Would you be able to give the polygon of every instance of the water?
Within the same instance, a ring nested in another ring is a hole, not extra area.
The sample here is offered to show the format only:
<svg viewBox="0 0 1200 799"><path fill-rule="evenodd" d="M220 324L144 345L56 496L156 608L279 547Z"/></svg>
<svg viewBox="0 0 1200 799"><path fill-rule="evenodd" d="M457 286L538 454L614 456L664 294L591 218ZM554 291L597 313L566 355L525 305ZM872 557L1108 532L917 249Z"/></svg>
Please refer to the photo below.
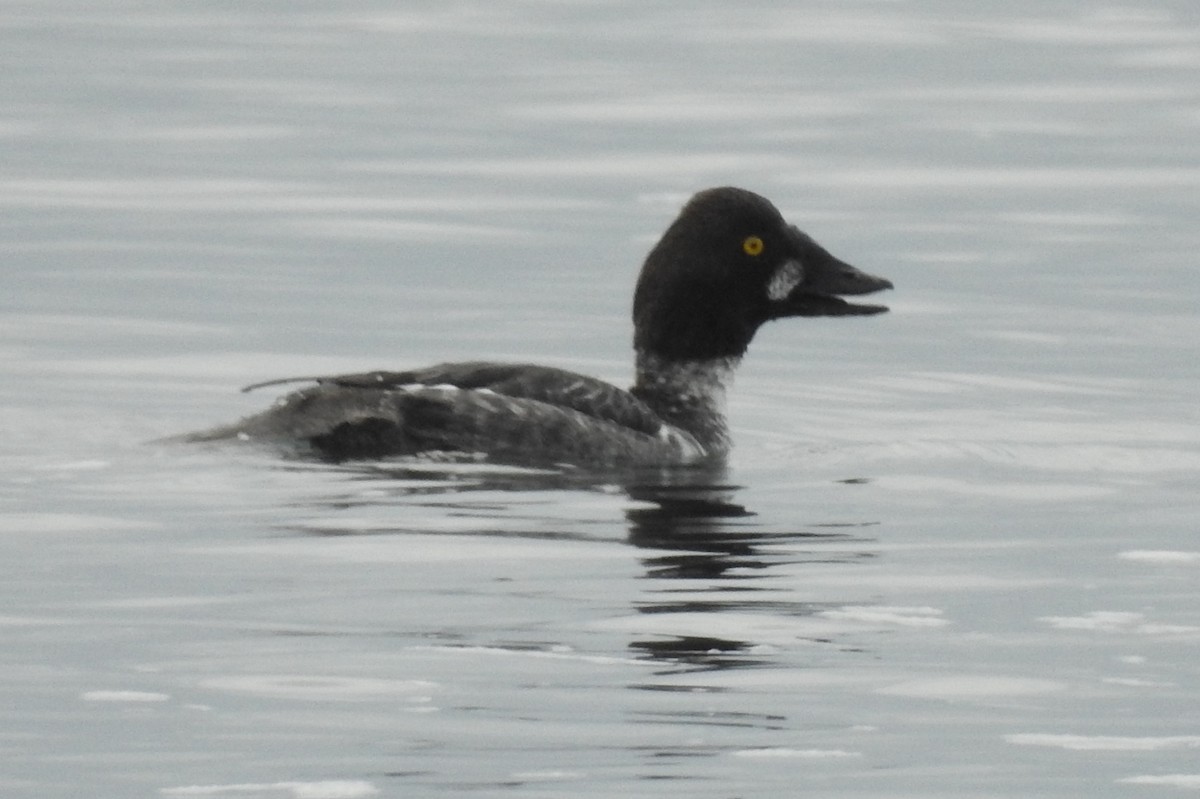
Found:
<svg viewBox="0 0 1200 799"><path fill-rule="evenodd" d="M1196 279L1200 33L1192 6L1160 0L1126 7L1011 2L994 8L920 3L469 3L430 5L8 3L0 13L0 204L4 205L0 393L1 689L0 786L5 796L689 796L1173 796L1200 786L1198 474ZM307 465L262 454L146 445L145 441L235 418L271 401L235 387L275 376L410 366L464 357L534 360L630 381L628 298L642 255L689 193L719 183L756 189L838 256L897 283L884 318L778 322L759 333L731 398L737 449L725 474L562 475L411 464Z"/></svg>

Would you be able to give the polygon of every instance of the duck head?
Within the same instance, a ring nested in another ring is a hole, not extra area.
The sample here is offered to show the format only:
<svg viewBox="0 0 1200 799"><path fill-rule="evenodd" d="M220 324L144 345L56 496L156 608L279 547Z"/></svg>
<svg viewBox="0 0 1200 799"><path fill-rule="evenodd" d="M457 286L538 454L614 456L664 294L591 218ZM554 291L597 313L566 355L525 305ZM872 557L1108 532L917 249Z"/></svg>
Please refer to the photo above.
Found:
<svg viewBox="0 0 1200 799"><path fill-rule="evenodd" d="M633 306L636 351L674 360L700 360L742 356L759 327L767 321L789 317L873 315L887 311L887 306L851 303L843 298L892 288L892 282L863 272L833 256L794 225L788 223L770 201L750 191L731 187L707 189L693 196L647 256L636 285Z"/></svg>

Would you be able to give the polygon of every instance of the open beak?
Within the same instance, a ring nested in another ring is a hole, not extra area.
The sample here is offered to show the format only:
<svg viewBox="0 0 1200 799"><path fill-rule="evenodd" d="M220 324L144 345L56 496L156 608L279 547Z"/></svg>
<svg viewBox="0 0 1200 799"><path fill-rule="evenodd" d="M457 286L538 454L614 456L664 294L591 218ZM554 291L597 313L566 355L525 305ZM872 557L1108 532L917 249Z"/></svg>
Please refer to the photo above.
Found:
<svg viewBox="0 0 1200 799"><path fill-rule="evenodd" d="M889 310L883 305L850 303L841 297L863 295L894 287L891 281L864 272L836 258L805 234L793 227L793 232L797 234L802 254L799 260L804 278L776 305L776 316L842 316L879 314Z"/></svg>

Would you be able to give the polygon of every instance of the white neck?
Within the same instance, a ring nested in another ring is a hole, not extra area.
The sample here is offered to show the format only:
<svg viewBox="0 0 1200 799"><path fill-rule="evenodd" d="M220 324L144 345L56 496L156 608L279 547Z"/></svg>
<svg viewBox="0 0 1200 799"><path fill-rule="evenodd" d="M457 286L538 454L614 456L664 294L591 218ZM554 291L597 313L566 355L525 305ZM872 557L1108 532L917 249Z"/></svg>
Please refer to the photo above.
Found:
<svg viewBox="0 0 1200 799"><path fill-rule="evenodd" d="M636 360L636 381L631 391L670 424L688 432L711 454L724 453L730 448L730 441L725 415L726 390L740 361L739 357L727 357L704 360L677 361L639 351Z"/></svg>

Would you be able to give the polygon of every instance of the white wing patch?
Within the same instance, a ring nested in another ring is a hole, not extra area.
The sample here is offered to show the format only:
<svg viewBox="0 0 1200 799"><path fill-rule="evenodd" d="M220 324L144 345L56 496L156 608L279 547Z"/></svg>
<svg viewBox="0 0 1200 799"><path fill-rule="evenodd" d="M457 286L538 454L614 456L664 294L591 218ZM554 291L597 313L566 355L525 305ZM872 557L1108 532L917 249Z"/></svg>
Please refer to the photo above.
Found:
<svg viewBox="0 0 1200 799"><path fill-rule="evenodd" d="M797 285L803 281L805 275L803 266L798 260L792 259L782 264L775 272L767 286L767 293L770 300L775 301L781 301L787 297Z"/></svg>
<svg viewBox="0 0 1200 799"><path fill-rule="evenodd" d="M706 450L696 441L695 437L685 431L668 424L663 424L655 437L671 446L679 453L684 463L692 463L706 456Z"/></svg>

